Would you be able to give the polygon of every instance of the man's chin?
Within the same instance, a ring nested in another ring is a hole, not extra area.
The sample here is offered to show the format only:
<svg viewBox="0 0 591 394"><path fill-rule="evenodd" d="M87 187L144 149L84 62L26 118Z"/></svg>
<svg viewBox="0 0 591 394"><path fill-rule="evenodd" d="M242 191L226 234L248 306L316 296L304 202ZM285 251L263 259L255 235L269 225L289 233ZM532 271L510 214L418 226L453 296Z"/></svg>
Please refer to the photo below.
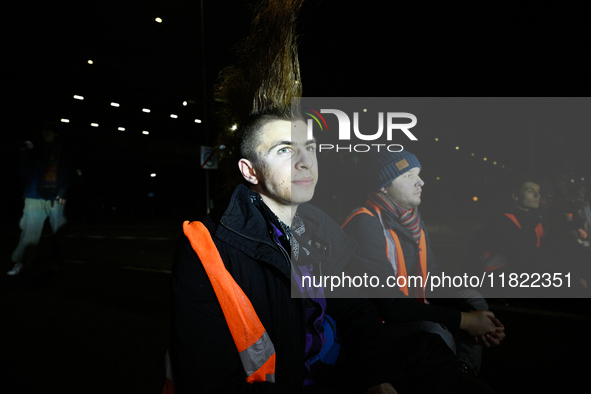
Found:
<svg viewBox="0 0 591 394"><path fill-rule="evenodd" d="M292 192L291 197L291 201L292 205L297 205L302 204L308 202L313 198L314 194L314 190L313 189L308 191L303 191L293 192L293 189Z"/></svg>

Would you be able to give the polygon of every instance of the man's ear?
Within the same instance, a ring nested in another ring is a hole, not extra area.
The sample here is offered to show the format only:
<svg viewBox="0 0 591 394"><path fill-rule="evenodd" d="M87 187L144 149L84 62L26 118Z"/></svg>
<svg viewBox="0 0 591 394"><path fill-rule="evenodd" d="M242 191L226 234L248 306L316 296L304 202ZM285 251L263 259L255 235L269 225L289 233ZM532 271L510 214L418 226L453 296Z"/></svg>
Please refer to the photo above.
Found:
<svg viewBox="0 0 591 394"><path fill-rule="evenodd" d="M246 181L256 186L259 182L255 169L252 163L247 159L243 159L245 158L239 160L238 164L240 172Z"/></svg>

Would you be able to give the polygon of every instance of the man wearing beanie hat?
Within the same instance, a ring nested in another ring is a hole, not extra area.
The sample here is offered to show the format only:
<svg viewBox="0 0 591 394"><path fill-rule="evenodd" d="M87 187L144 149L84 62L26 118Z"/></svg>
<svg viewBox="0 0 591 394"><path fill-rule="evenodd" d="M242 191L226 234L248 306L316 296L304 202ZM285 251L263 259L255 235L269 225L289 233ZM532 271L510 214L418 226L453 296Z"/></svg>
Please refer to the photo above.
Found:
<svg viewBox="0 0 591 394"><path fill-rule="evenodd" d="M363 206L354 210L343 225L344 230L358 242L362 259L359 266L351 267L351 274L364 274L380 277L380 283L386 283L387 277L397 277L398 287L388 286L366 289L382 319L391 327L394 335L401 335L408 332L425 331L439 334L457 355L459 369L470 381L478 383L475 379L480 367L482 345L488 347L499 344L504 337L504 327L487 308L486 302L474 290L469 294L447 294L453 300L431 299L432 294L425 287L425 279L428 274L432 276L440 274L435 263L427 232L418 210L424 183L420 176L421 164L415 155L407 151L394 152L384 151L372 152L365 155L369 190L367 200ZM423 286L413 286L410 276L423 277Z"/></svg>

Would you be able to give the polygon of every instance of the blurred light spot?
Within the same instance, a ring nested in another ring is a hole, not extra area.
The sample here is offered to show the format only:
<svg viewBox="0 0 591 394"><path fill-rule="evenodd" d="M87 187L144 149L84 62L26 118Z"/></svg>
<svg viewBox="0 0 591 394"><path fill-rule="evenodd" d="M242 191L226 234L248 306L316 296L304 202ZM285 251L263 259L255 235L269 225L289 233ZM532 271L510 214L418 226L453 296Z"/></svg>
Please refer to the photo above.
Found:
<svg viewBox="0 0 591 394"><path fill-rule="evenodd" d="M486 161L488 160L485 156L483 160Z"/></svg>
<svg viewBox="0 0 591 394"><path fill-rule="evenodd" d="M237 128L237 124L233 124L235 125L232 125L231 130L236 130Z"/></svg>
<svg viewBox="0 0 591 394"><path fill-rule="evenodd" d="M170 117L175 119L178 118L178 115L174 114L171 114Z"/></svg>
<svg viewBox="0 0 591 394"><path fill-rule="evenodd" d="M475 154L473 153L471 153L471 156L475 156Z"/></svg>
<svg viewBox="0 0 591 394"><path fill-rule="evenodd" d="M74 97L73 95L74 99L80 100L84 100L84 97L79 95L74 95Z"/></svg>
<svg viewBox="0 0 591 394"><path fill-rule="evenodd" d="M118 127L118 130L121 131L125 131L125 128L123 127Z"/></svg>
<svg viewBox="0 0 591 394"><path fill-rule="evenodd" d="M455 149L458 150L459 150L459 146L456 146Z"/></svg>
<svg viewBox="0 0 591 394"><path fill-rule="evenodd" d="M154 19L156 20L155 21L158 23L162 23L163 20L159 17L158 17Z"/></svg>
<svg viewBox="0 0 591 394"><path fill-rule="evenodd" d="M93 64L93 61L92 60L88 60L88 64Z"/></svg>
<svg viewBox="0 0 591 394"><path fill-rule="evenodd" d="M437 138L435 138L435 141L439 141L439 139Z"/></svg>
<svg viewBox="0 0 591 394"><path fill-rule="evenodd" d="M495 161L494 160L493 165L497 165L497 162Z"/></svg>
<svg viewBox="0 0 591 394"><path fill-rule="evenodd" d="M62 118L60 121L64 123L68 123L71 121L68 119Z"/></svg>
<svg viewBox="0 0 591 394"><path fill-rule="evenodd" d="M188 102L187 104L187 101L183 101L183 106L187 106Z"/></svg>
<svg viewBox="0 0 591 394"><path fill-rule="evenodd" d="M203 122L199 119L195 119L195 123L201 123Z"/></svg>
<svg viewBox="0 0 591 394"><path fill-rule="evenodd" d="M142 131L142 134L147 135L149 135L149 131Z"/></svg>
<svg viewBox="0 0 591 394"><path fill-rule="evenodd" d="M91 126L94 127L98 127L99 126L98 123L91 123Z"/></svg>
<svg viewBox="0 0 591 394"><path fill-rule="evenodd" d="M151 173L150 176L152 177L156 177L156 173Z"/></svg>
<svg viewBox="0 0 591 394"><path fill-rule="evenodd" d="M474 196L473 199L473 201L476 201L474 202L478 201L478 197L476 196Z"/></svg>
<svg viewBox="0 0 591 394"><path fill-rule="evenodd" d="M144 108L141 110L146 113L150 113L150 109Z"/></svg>
<svg viewBox="0 0 591 394"><path fill-rule="evenodd" d="M114 107L119 107L120 105L119 103L111 102L111 103L110 105Z"/></svg>
<svg viewBox="0 0 591 394"><path fill-rule="evenodd" d="M440 180L440 179L439 175L437 178L436 176L436 180Z"/></svg>

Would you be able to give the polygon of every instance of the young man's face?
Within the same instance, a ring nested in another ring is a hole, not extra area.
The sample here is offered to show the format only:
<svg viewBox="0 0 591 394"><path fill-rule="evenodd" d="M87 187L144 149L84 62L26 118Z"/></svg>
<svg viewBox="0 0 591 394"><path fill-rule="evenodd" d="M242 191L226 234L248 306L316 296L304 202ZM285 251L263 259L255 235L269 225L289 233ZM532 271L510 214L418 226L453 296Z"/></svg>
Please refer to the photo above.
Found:
<svg viewBox="0 0 591 394"><path fill-rule="evenodd" d="M533 182L525 182L520 189L517 195L514 194L513 197L517 204L520 208L525 210L534 209L538 209L540 202L540 186Z"/></svg>
<svg viewBox="0 0 591 394"><path fill-rule="evenodd" d="M276 120L268 123L264 126L258 137L259 144L256 150L259 159L255 166L257 174L257 179L261 186L261 195L266 204L272 209L277 205L295 207L312 199L318 176L318 168L316 154L316 141L308 139L306 124L302 121L295 122L293 128L290 121Z"/></svg>
<svg viewBox="0 0 591 394"><path fill-rule="evenodd" d="M424 183L419 176L420 170L419 166L414 168L399 176L383 188L381 190L388 198L404 209L412 209L418 207L421 202L421 194Z"/></svg>

